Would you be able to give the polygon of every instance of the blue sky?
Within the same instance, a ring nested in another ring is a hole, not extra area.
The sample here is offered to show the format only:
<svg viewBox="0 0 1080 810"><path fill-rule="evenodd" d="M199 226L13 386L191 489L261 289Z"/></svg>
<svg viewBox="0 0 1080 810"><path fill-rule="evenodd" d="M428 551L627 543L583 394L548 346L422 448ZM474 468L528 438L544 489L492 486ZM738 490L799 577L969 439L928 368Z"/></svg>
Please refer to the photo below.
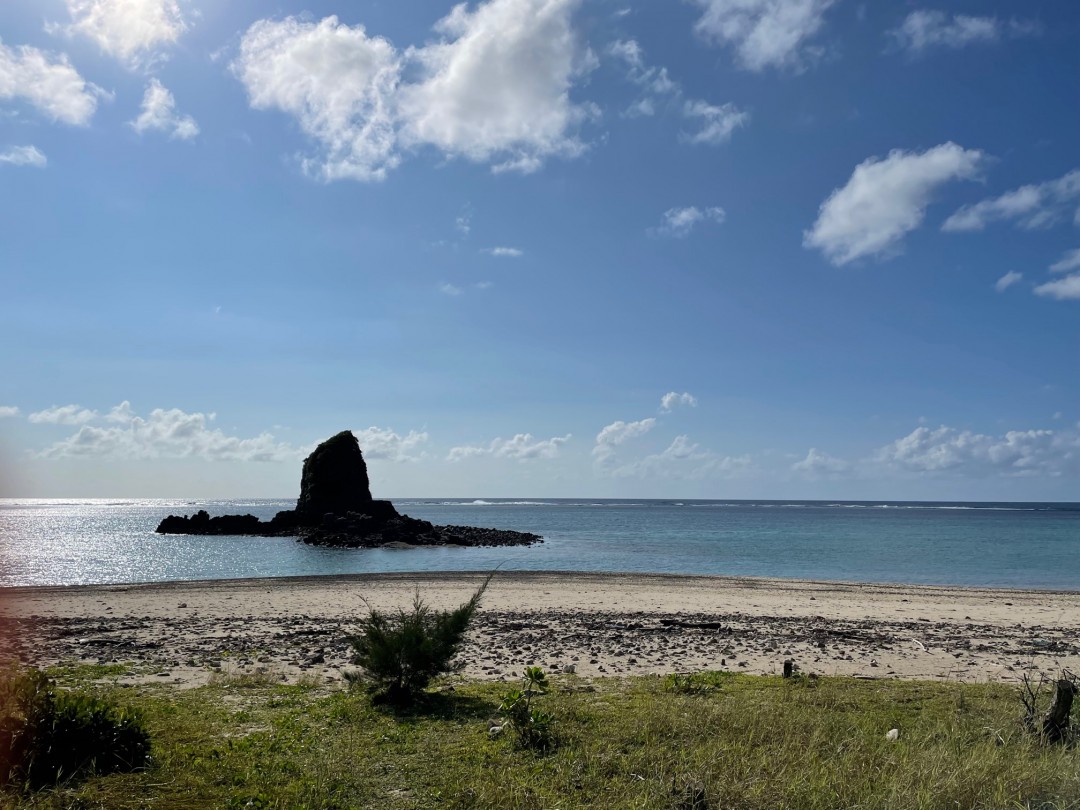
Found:
<svg viewBox="0 0 1080 810"><path fill-rule="evenodd" d="M1075 500L1080 468L1080 8L1069 2L855 2L851 0L488 0L484 2L210 2L201 0L17 0L0 5L0 408L0 496L291 496L297 491L300 461L317 441L348 427L362 439L377 495L711 497Z"/></svg>

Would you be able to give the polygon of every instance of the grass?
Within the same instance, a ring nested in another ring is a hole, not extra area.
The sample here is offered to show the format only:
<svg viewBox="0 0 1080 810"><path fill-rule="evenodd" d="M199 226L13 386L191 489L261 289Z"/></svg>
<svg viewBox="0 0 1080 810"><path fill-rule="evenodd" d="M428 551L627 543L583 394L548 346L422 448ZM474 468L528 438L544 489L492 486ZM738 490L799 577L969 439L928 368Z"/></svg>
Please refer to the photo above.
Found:
<svg viewBox="0 0 1080 810"><path fill-rule="evenodd" d="M0 807L71 808L462 808L635 808L665 810L784 808L1080 808L1080 749L1042 747L1022 732L1015 689L1000 685L966 685L828 678L791 680L738 675L702 676L683 689L659 678L590 681L555 677L543 703L554 717L558 745L546 755L524 750L508 738L487 733L507 684L459 683L429 693L423 708L403 713L374 705L364 692L333 690L315 681L289 686L258 679L223 678L201 689L183 691L164 686L121 688L96 682L88 687L143 710L153 737L154 766L144 772L96 777L81 784L39 793L31 800L0 793ZM898 742L884 738L890 728L901 729Z"/></svg>

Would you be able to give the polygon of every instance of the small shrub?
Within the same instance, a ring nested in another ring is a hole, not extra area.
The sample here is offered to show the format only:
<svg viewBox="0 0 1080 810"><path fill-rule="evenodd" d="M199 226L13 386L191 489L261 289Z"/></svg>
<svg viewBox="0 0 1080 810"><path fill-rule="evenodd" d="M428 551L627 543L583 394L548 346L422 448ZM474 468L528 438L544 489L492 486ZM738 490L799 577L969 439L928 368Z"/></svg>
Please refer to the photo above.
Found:
<svg viewBox="0 0 1080 810"><path fill-rule="evenodd" d="M532 702L534 698L547 692L548 683L545 675L540 667L526 667L523 674L521 689L513 690L505 695L500 705L499 712L508 727L515 735L522 746L539 750L547 750L554 747L553 726L554 719L551 715L533 707Z"/></svg>
<svg viewBox="0 0 1080 810"><path fill-rule="evenodd" d="M347 637L354 650L353 663L363 668L363 678L355 673L345 675L351 684L363 679L371 684L379 697L394 705L403 706L411 704L434 677L458 669L452 663L491 579L490 574L468 601L452 611L435 611L425 604L417 590L411 611L400 610L396 617L371 608L358 633Z"/></svg>
<svg viewBox="0 0 1080 810"><path fill-rule="evenodd" d="M700 672L696 673L673 673L664 678L663 687L665 691L678 694L708 694L719 690L724 680L731 679L732 675L727 673L719 672Z"/></svg>
<svg viewBox="0 0 1080 810"><path fill-rule="evenodd" d="M142 718L137 711L123 708L83 692L58 690L54 682L37 670L0 677L0 783L36 788L89 774L132 770L147 764L151 743Z"/></svg>

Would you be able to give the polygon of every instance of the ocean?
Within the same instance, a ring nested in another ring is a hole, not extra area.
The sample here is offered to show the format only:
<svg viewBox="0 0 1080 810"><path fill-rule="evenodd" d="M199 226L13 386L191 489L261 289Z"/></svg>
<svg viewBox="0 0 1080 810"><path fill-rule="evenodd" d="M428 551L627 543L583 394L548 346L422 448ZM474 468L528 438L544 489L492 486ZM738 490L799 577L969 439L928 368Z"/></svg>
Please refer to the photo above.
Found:
<svg viewBox="0 0 1080 810"><path fill-rule="evenodd" d="M874 582L1080 590L1080 503L975 503L534 499L395 499L398 511L439 524L461 524L535 532L545 537L543 545L517 548L326 549L307 546L289 538L162 536L153 532L162 517L205 509L212 514L250 513L265 519L296 504L293 499L193 501L179 500L72 500L0 499L0 586L92 584L412 571L555 570L705 574Z"/></svg>

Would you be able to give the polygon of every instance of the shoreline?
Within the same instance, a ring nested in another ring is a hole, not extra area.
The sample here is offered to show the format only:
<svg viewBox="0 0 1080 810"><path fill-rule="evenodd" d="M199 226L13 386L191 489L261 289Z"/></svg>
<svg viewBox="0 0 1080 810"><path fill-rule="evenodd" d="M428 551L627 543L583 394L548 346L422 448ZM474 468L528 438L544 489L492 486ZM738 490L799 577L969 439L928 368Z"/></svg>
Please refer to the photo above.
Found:
<svg viewBox="0 0 1080 810"><path fill-rule="evenodd" d="M725 576L619 573L496 571L461 654L467 678L512 680L526 664L588 677L662 674L712 669L775 675L789 657L806 673L874 678L1016 681L1024 676L1080 669L1080 592L841 582ZM350 666L346 637L369 606L386 610L410 607L415 590L434 608L454 607L467 599L488 572L391 573L71 586L24 586L0 589L0 659L44 666L59 664L134 664L121 683L170 683L185 687L202 685L218 673L257 674L288 680L314 676L335 683Z"/></svg>
<svg viewBox="0 0 1080 810"><path fill-rule="evenodd" d="M896 589L1003 594L1030 594L1050 596L1080 596L1080 588L1075 589L880 581L841 580L720 574L696 574L638 571L604 571L520 569L514 570L495 569L496 577L547 578L580 578L669 580L686 582L698 580L747 586L813 586L844 589L872 588L882 590ZM38 592L70 593L82 589L162 589L186 587L228 585L242 586L250 583L295 584L313 583L338 584L371 580L417 580L452 581L469 577L485 577L492 571L488 569L461 569L444 571L388 571L364 573L317 574L204 579L34 585L0 585L0 603L6 597ZM405 544L394 548L419 548Z"/></svg>

